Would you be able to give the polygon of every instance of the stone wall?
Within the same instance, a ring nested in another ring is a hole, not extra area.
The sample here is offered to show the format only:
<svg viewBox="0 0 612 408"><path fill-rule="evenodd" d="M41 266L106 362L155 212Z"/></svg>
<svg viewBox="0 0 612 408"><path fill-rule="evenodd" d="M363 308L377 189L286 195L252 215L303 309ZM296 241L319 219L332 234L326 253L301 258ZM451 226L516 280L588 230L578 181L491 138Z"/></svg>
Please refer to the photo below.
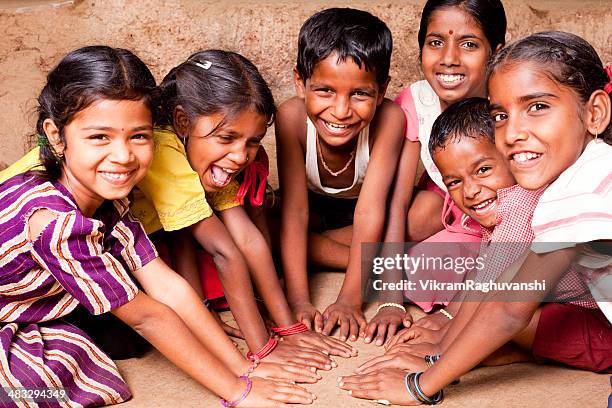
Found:
<svg viewBox="0 0 612 408"><path fill-rule="evenodd" d="M240 52L255 63L271 86L278 103L293 94L291 70L295 62L297 35L302 22L316 11L333 6L349 6L366 10L376 15L386 22L393 33L395 46L391 69L392 80L387 95L392 96L419 77L417 35L420 13L424 0L317 1L259 0L241 1L176 0L5 0L0 3L0 124L0 163L10 164L26 151L25 136L32 131L35 121L33 109L46 72L67 52L82 45L103 44L132 49L148 64L158 80L170 68L181 62L193 51L214 47ZM508 42L533 32L553 29L570 31L586 38L597 50L604 61L612 62L612 13L609 0L504 0L508 21ZM265 141L273 163L275 157L271 130Z"/></svg>

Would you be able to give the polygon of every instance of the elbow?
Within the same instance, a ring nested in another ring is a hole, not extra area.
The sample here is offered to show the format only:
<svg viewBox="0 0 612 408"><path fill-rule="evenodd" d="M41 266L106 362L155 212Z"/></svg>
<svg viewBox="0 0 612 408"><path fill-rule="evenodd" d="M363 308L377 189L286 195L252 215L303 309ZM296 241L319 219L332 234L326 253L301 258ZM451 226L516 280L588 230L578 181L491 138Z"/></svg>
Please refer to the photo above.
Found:
<svg viewBox="0 0 612 408"><path fill-rule="evenodd" d="M146 308L140 309L142 311L133 317L133 321L129 322L131 327L141 336L146 339L150 339L158 331L157 327L160 322L167 322L176 317L176 314L171 307L161 302L149 302Z"/></svg>

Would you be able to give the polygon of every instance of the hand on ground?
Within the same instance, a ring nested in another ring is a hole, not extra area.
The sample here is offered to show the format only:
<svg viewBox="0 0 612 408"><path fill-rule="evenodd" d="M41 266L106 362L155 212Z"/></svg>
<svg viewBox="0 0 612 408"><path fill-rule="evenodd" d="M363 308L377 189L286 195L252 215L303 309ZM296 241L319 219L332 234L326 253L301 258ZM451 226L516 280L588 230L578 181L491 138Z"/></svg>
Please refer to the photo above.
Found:
<svg viewBox="0 0 612 408"><path fill-rule="evenodd" d="M347 338L352 341L356 341L358 337L363 337L365 332L366 322L364 315L361 309L361 304L353 304L337 301L326 308L323 314L324 325L322 333L328 336L336 325L340 326L339 338L344 342Z"/></svg>

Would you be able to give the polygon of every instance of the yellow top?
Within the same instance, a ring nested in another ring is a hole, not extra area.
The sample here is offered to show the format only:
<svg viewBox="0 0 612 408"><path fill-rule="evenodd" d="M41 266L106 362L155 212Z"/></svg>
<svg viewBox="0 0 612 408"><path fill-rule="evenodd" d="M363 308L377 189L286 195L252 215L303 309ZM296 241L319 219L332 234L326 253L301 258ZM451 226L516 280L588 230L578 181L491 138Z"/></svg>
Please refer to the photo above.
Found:
<svg viewBox="0 0 612 408"><path fill-rule="evenodd" d="M214 211L223 211L240 205L236 198L236 194L239 188L238 182L234 180L220 192L211 194L205 194L197 173L193 171L187 159L185 148L171 128L156 128L154 134L155 147L154 158L150 168L145 177L133 191L131 211L143 224L146 232L150 234L162 229L169 231L181 229L192 225L212 215ZM0 172L0 183L20 173L37 168L41 168L39 160L39 149L37 146L8 168Z"/></svg>

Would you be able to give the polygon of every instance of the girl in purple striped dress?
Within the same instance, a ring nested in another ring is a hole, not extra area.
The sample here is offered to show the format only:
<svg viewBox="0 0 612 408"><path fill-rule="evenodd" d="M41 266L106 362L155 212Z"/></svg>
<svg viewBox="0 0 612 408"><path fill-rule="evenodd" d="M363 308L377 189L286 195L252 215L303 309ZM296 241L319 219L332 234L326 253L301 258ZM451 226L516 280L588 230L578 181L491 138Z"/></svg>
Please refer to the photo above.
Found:
<svg viewBox="0 0 612 408"><path fill-rule="evenodd" d="M154 79L147 67L130 51L101 46L81 48L68 54L49 74L38 100L37 138L44 170L19 174L0 184L0 387L0 407L115 405L130 398L130 393L112 360L101 351L84 332L61 319L81 305L94 315L111 312L137 331L174 363L203 385L222 397L225 406L284 406L284 402L311 403L313 397L308 391L289 383L248 377L255 370L255 375L289 379L302 372L297 368L282 368L269 363L255 367L242 356L217 324L188 284L161 261L139 222L129 214L127 197L134 185L145 176L153 157L153 123L156 89ZM133 280L134 276L147 294L140 291Z"/></svg>

